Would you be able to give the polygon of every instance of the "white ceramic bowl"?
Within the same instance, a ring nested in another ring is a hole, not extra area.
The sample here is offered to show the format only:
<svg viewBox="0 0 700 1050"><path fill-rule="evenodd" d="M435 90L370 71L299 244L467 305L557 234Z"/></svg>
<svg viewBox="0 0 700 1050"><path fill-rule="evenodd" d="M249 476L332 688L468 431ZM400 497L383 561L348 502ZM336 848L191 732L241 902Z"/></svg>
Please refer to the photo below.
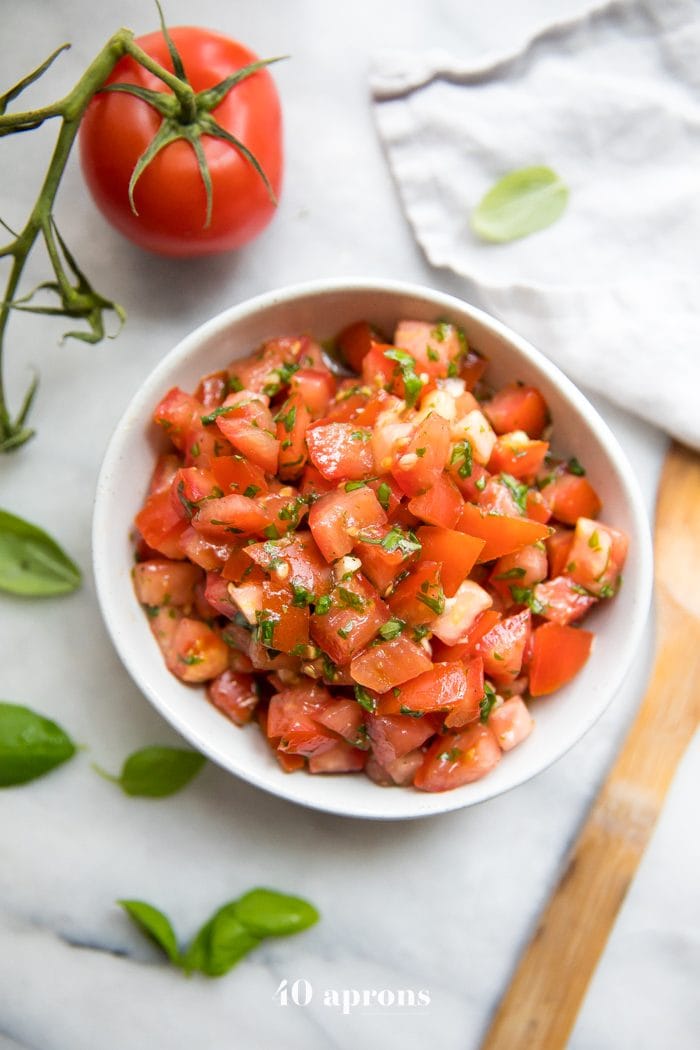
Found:
<svg viewBox="0 0 700 1050"><path fill-rule="evenodd" d="M99 478L93 524L94 567L101 610L117 651L136 684L156 708L194 746L229 771L274 794L316 809L349 816L380 819L416 818L476 804L525 782L563 755L594 724L614 696L637 649L647 614L651 591L652 553L646 514L632 470L612 433L580 391L543 355L501 323L456 298L421 287L387 281L331 280L315 282L271 292L229 309L191 333L162 360L131 401L110 442ZM162 436L150 422L151 411L163 393L174 384L193 390L200 376L246 354L272 336L307 332L322 340L333 336L352 320L368 319L389 333L398 319L448 320L464 327L469 343L490 359L488 377L498 385L515 379L538 386L548 402L554 421L554 449L582 461L605 506L601 519L627 531L631 546L622 589L613 601L601 603L586 622L597 634L592 656L576 679L556 694L533 702L536 731L482 780L445 793L429 794L409 788L382 788L361 775L324 776L282 772L255 724L240 730L204 699L203 690L182 684L168 672L133 591L130 573L134 561L129 536L134 516L142 503L157 450L162 447Z"/></svg>

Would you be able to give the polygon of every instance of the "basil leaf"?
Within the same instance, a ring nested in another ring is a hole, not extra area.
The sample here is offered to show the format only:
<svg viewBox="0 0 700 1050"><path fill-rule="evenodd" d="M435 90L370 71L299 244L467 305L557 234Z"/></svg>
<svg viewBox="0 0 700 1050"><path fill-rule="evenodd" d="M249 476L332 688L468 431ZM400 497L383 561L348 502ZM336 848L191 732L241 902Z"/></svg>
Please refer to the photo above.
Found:
<svg viewBox="0 0 700 1050"><path fill-rule="evenodd" d="M181 965L181 959L175 933L169 919L163 913L153 906L143 901L122 899L115 902L122 907L138 927L158 945L175 965Z"/></svg>
<svg viewBox="0 0 700 1050"><path fill-rule="evenodd" d="M95 766L97 772L118 784L127 795L134 797L144 797L157 798L169 796L183 789L200 770L206 761L204 756L195 751L166 747L152 746L138 750L127 758L118 777L111 776Z"/></svg>
<svg viewBox="0 0 700 1050"><path fill-rule="evenodd" d="M487 192L473 212L471 222L474 232L484 240L496 243L502 243L521 238L545 228L555 222L565 210L568 200L568 188L551 168L542 166L533 166L514 171L504 176Z"/></svg>
<svg viewBox="0 0 700 1050"><path fill-rule="evenodd" d="M200 929L184 955L183 966L188 973L197 970L211 977L223 976L244 956L260 943L260 938L250 931L236 915L237 901L232 901L221 907Z"/></svg>
<svg viewBox="0 0 700 1050"><path fill-rule="evenodd" d="M81 571L50 536L40 528L4 510L0 510L0 590L26 597L45 597L73 592L81 583Z"/></svg>
<svg viewBox="0 0 700 1050"><path fill-rule="evenodd" d="M256 888L243 895L235 904L235 915L251 933L258 937L271 936L284 936L299 932L315 924L319 918L319 913L310 903L300 898L283 894L266 888Z"/></svg>
<svg viewBox="0 0 700 1050"><path fill-rule="evenodd" d="M56 723L23 706L0 701L0 788L26 783L45 774L72 757L76 749L71 739Z"/></svg>

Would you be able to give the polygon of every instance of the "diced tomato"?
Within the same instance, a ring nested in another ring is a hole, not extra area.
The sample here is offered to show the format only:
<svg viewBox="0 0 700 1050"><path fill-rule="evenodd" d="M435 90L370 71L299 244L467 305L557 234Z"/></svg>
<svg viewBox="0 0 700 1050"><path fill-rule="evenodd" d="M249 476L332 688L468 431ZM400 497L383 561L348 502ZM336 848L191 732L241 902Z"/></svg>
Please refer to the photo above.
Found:
<svg viewBox="0 0 700 1050"><path fill-rule="evenodd" d="M331 588L331 570L328 564L323 558L310 532L299 530L292 536L288 536L276 541L248 545L244 549L245 555L266 572L274 574L279 578L306 590L312 595L326 595Z"/></svg>
<svg viewBox="0 0 700 1050"><path fill-rule="evenodd" d="M540 491L532 488L528 490L525 502L525 516L533 520L544 524L548 522L552 516L551 506L548 501Z"/></svg>
<svg viewBox="0 0 700 1050"><path fill-rule="evenodd" d="M215 420L216 426L235 449L247 459L268 473L273 474L277 471L280 444L276 437L275 426L268 408L260 395L250 394L247 390L227 397Z"/></svg>
<svg viewBox="0 0 700 1050"><path fill-rule="evenodd" d="M534 589L534 596L540 608L540 615L546 619L564 625L571 623L583 617L590 608L599 600L573 581L570 577L562 575L538 584Z"/></svg>
<svg viewBox="0 0 700 1050"><path fill-rule="evenodd" d="M505 555L497 560L489 577L489 584L501 597L507 606L515 602L522 602L523 598L518 598L518 592L532 588L546 578L548 569L548 561L546 552L541 545L530 545L513 554Z"/></svg>
<svg viewBox="0 0 700 1050"><path fill-rule="evenodd" d="M238 584L245 582L261 582L264 577L263 572L256 565L251 565L251 561L246 552L248 548L242 547L231 547L226 561L221 570L221 575L224 580Z"/></svg>
<svg viewBox="0 0 700 1050"><path fill-rule="evenodd" d="M408 508L414 515L430 525L439 526L452 530L459 518L464 501L458 489L445 474L441 474L432 487L422 494L414 497L408 502Z"/></svg>
<svg viewBox="0 0 700 1050"><path fill-rule="evenodd" d="M465 503L457 527L459 531L484 540L485 544L477 562L486 562L521 549L547 537L550 533L550 527L523 517L519 518L495 514L483 514L479 508L469 503Z"/></svg>
<svg viewBox="0 0 700 1050"><path fill-rule="evenodd" d="M238 385L248 391L258 392L273 396L285 387L294 371L302 367L316 367L322 359L319 346L307 336L272 338L250 356L232 363L229 367L229 375L238 381Z"/></svg>
<svg viewBox="0 0 700 1050"><path fill-rule="evenodd" d="M402 491L409 496L416 496L427 491L437 481L445 467L449 455L450 443L450 434L449 423L433 412L420 423L405 449L392 465L391 472Z"/></svg>
<svg viewBox="0 0 700 1050"><path fill-rule="evenodd" d="M172 484L181 464L178 456L173 453L166 453L158 456L150 481L147 495L151 496L164 491L170 491Z"/></svg>
<svg viewBox="0 0 700 1050"><path fill-rule="evenodd" d="M402 634L395 638L370 647L353 659L351 665L351 675L356 682L369 689L382 693L415 677L432 666L431 660L423 648Z"/></svg>
<svg viewBox="0 0 700 1050"><path fill-rule="evenodd" d="M470 348L462 359L459 372L459 376L465 381L467 390L469 391L473 390L485 371L487 366L487 360Z"/></svg>
<svg viewBox="0 0 700 1050"><path fill-rule="evenodd" d="M436 637L432 641L433 659L437 661L445 661L471 659L474 655L477 644L484 635L502 618L500 612L488 607L475 618L463 641L455 644L446 644Z"/></svg>
<svg viewBox="0 0 700 1050"><path fill-rule="evenodd" d="M339 741L336 736L313 719L332 699L325 688L316 684L311 684L288 689L272 696L269 704L267 720L267 734L269 738L279 739L278 750L287 753L307 756L329 750Z"/></svg>
<svg viewBox="0 0 700 1050"><path fill-rule="evenodd" d="M198 566L185 562L159 559L143 561L134 566L133 573L135 590L138 600L143 604L153 607L163 605L190 606L194 600L194 590L196 583L202 579L202 571Z"/></svg>
<svg viewBox="0 0 700 1050"><path fill-rule="evenodd" d="M251 719L259 700L259 696L254 675L237 673L230 669L226 669L208 684L207 695L213 704L237 725L241 726L247 724Z"/></svg>
<svg viewBox="0 0 700 1050"><path fill-rule="evenodd" d="M179 539L181 549L187 559L207 571L221 570L226 563L231 553L232 547L226 543L213 543L207 540L190 525L182 533Z"/></svg>
<svg viewBox="0 0 700 1050"><path fill-rule="evenodd" d="M594 636L591 632L578 628L550 622L537 627L533 633L533 642L529 668L530 677L529 688L532 696L540 696L554 692L571 680L583 667L589 656Z"/></svg>
<svg viewBox="0 0 700 1050"><path fill-rule="evenodd" d="M237 585L226 583L228 598L234 605L234 616L237 609L251 625L256 625L258 618L258 614L262 611L263 603L263 593L262 584L257 582L248 582ZM226 599L221 591L216 597L221 601L221 607L224 611L223 614L227 616L225 603Z"/></svg>
<svg viewBox="0 0 700 1050"><path fill-rule="evenodd" d="M531 629L531 614L529 608L499 621L477 643L476 650L484 659L484 674L498 684L507 684L517 678L521 670L525 648Z"/></svg>
<svg viewBox="0 0 700 1050"><path fill-rule="evenodd" d="M453 597L445 599L443 612L431 623L431 629L437 638L450 646L463 642L467 637L478 616L492 605L493 599L481 586L471 579L466 579L459 586Z"/></svg>
<svg viewBox="0 0 700 1050"><path fill-rule="evenodd" d="M374 344L386 344L386 339L381 336L375 328L366 321L358 321L344 328L337 338L336 343L343 359L352 370L357 373L361 373L363 361L372 348Z"/></svg>
<svg viewBox="0 0 700 1050"><path fill-rule="evenodd" d="M291 653L309 644L309 610L307 604L302 607L294 603L294 595L290 586L274 578L265 580L262 585L263 598L259 629L261 638L266 646L286 653Z"/></svg>
<svg viewBox="0 0 700 1050"><path fill-rule="evenodd" d="M392 543L397 536L396 528L385 525L375 525L362 530L353 549L354 554L361 560L363 573L383 595L391 586L398 575L411 567L417 560L419 553L417 543L414 549L402 549L401 543Z"/></svg>
<svg viewBox="0 0 700 1050"><path fill-rule="evenodd" d="M278 467L279 477L284 481L295 479L302 473L308 457L305 440L305 436L312 417L300 394L291 394L275 417L277 425L276 437L279 442L279 458Z"/></svg>
<svg viewBox="0 0 700 1050"><path fill-rule="evenodd" d="M378 762L374 753L370 753L365 766L365 774L377 784L405 786L411 785L417 771L423 763L424 753L419 747L390 762L385 766Z"/></svg>
<svg viewBox="0 0 700 1050"><path fill-rule="evenodd" d="M179 678L188 683L201 683L216 677L228 668L228 647L219 635L202 621L184 617L178 621L172 640L170 651L166 658L167 667Z"/></svg>
<svg viewBox="0 0 700 1050"><path fill-rule="evenodd" d="M399 713L447 711L460 704L467 696L467 678L465 669L461 663L435 663L428 669L405 683L394 692L386 693L386 702L378 707L383 713Z"/></svg>
<svg viewBox="0 0 700 1050"><path fill-rule="evenodd" d="M426 322L410 320L401 320L397 325L394 335L394 345L410 353L416 362L416 372L425 373L434 378L445 378L448 374L450 365L457 362L466 347L466 342L463 332L457 326L446 323L433 324Z"/></svg>
<svg viewBox="0 0 700 1050"><path fill-rule="evenodd" d="M301 369L292 375L290 383L290 390L293 395L298 395L306 407L312 420L319 419L324 416L335 393L337 384L332 373L326 370L314 369Z"/></svg>
<svg viewBox="0 0 700 1050"><path fill-rule="evenodd" d="M221 405L229 392L227 371L222 370L202 376L194 394L195 399L201 403L205 410L209 411Z"/></svg>
<svg viewBox="0 0 700 1050"><path fill-rule="evenodd" d="M353 418L353 422L359 426L373 428L382 414L387 411L399 410L403 408L403 404L400 399L382 389L374 393L364 405L358 409Z"/></svg>
<svg viewBox="0 0 700 1050"><path fill-rule="evenodd" d="M483 657L477 655L466 664L466 687L464 697L448 712L444 723L447 728L460 728L478 719L481 712L481 703L485 694Z"/></svg>
<svg viewBox="0 0 700 1050"><path fill-rule="evenodd" d="M381 765L386 766L419 747L435 733L439 724L428 715L420 718L414 718L404 715L395 715L385 716L366 714L367 729L374 754Z"/></svg>
<svg viewBox="0 0 700 1050"><path fill-rule="evenodd" d="M451 424L450 431L452 440L458 443L468 443L471 449L472 469L474 464L484 466L489 462L497 439L496 435L489 422L479 407L469 410L465 415ZM460 457L454 460L454 450L450 458L464 468L466 461Z"/></svg>
<svg viewBox="0 0 700 1050"><path fill-rule="evenodd" d="M386 356L386 352L395 352L395 347L389 344L373 344L363 358L361 372L363 383L375 391L382 387L403 398L405 391L400 369L396 363Z"/></svg>
<svg viewBox="0 0 700 1050"><path fill-rule="evenodd" d="M308 769L311 774L326 774L360 772L364 767L368 756L365 751L355 748L343 741L336 741L333 747L328 750L319 753L318 751L309 756Z"/></svg>
<svg viewBox="0 0 700 1050"><path fill-rule="evenodd" d="M521 697L517 696L507 700L500 706L493 709L489 716L487 724L494 734L500 747L504 751L510 751L530 735L534 726L534 721L526 705Z"/></svg>
<svg viewBox="0 0 700 1050"><path fill-rule="evenodd" d="M271 517L252 499L243 495L231 494L220 498L206 501L192 518L192 525L208 540L230 542L237 535L253 535L261 532L271 524Z"/></svg>
<svg viewBox="0 0 700 1050"><path fill-rule="evenodd" d="M627 555L628 537L621 531L586 518L579 518L577 523L565 573L591 593L600 597L611 597L616 591L620 582L622 569Z"/></svg>
<svg viewBox="0 0 700 1050"><path fill-rule="evenodd" d="M316 425L307 431L306 440L311 461L325 478L335 481L346 480L358 480L370 476L374 471L374 459L371 441L371 431L349 423L336 422L323 425Z"/></svg>
<svg viewBox="0 0 700 1050"><path fill-rule="evenodd" d="M351 491L337 490L322 497L314 503L309 512L309 526L316 544L327 561L333 561L351 551L361 530L369 526L386 523L387 517L371 488L365 486Z"/></svg>
<svg viewBox="0 0 700 1050"><path fill-rule="evenodd" d="M381 627L389 618L389 611L377 592L359 572L331 590L329 611L320 613L317 608L311 618L310 627L311 637L335 663L342 666L350 662L353 656L373 639Z"/></svg>
<svg viewBox="0 0 700 1050"><path fill-rule="evenodd" d="M176 448L184 451L187 446L193 428L197 426L204 411L203 405L193 397L175 386L165 396L157 406L153 414L153 421L164 430Z"/></svg>
<svg viewBox="0 0 700 1050"><path fill-rule="evenodd" d="M536 439L540 437L549 420L549 413L545 400L536 388L512 384L499 390L490 401L485 404L484 409L492 425L498 434L504 434L513 431L523 431L531 438Z"/></svg>
<svg viewBox="0 0 700 1050"><path fill-rule="evenodd" d="M446 597L453 597L461 583L467 578L483 548L484 541L453 529L429 526L424 526L418 529L417 535L422 547L422 559L441 564L441 581Z"/></svg>
<svg viewBox="0 0 700 1050"><path fill-rule="evenodd" d="M314 717L322 725L331 730L352 746L366 749L368 745L367 735L365 727L363 709L356 701L346 698L335 698Z"/></svg>
<svg viewBox="0 0 700 1050"><path fill-rule="evenodd" d="M569 525L575 525L579 517L595 518L602 508L602 503L595 490L586 477L567 473L558 475L541 490L543 496L548 502L552 510L552 514L557 520Z"/></svg>
<svg viewBox="0 0 700 1050"><path fill-rule="evenodd" d="M428 750L423 763L414 780L414 785L421 790L433 792L449 790L477 780L492 771L501 759L501 750L493 733L487 725L479 724L458 732L450 732L436 738Z"/></svg>
<svg viewBox="0 0 700 1050"><path fill-rule="evenodd" d="M141 535L150 548L171 559L181 559L185 556L180 541L182 534L188 525L183 508L177 509L174 504L169 490L161 490L148 497L144 505L135 518L135 525Z"/></svg>
<svg viewBox="0 0 700 1050"><path fill-rule="evenodd" d="M204 595L205 601L214 613L225 616L229 619L233 619L239 609L234 603L229 592L229 584L217 571L207 573Z"/></svg>
<svg viewBox="0 0 700 1050"><path fill-rule="evenodd" d="M435 561L425 560L420 562L409 575L398 583L394 591L388 598L388 603L393 615L414 627L432 623L444 609L445 597L441 582L441 565Z"/></svg>
<svg viewBox="0 0 700 1050"><path fill-rule="evenodd" d="M299 485L299 492L303 497L311 502L320 496L332 491L335 491L336 487L334 483L324 478L313 464L307 463L304 469Z"/></svg>
<svg viewBox="0 0 700 1050"><path fill-rule="evenodd" d="M562 575L570 559L570 551L573 538L573 530L557 527L553 533L544 541L547 552L549 568L548 575L552 578Z"/></svg>
<svg viewBox="0 0 700 1050"><path fill-rule="evenodd" d="M494 446L488 466L491 471L495 473L504 472L519 479L534 477L540 468L549 449L549 442L529 439L524 431L516 431L499 437Z"/></svg>

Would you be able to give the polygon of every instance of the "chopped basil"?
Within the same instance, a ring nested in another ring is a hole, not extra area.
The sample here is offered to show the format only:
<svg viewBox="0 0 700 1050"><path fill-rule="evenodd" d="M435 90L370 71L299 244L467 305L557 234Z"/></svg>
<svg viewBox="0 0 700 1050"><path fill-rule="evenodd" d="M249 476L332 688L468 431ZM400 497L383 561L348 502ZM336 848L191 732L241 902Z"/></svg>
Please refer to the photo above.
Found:
<svg viewBox="0 0 700 1050"><path fill-rule="evenodd" d="M484 688L485 692L484 696L480 702L480 721L485 724L488 720L490 714L497 701L497 694L489 682L485 682Z"/></svg>
<svg viewBox="0 0 700 1050"><path fill-rule="evenodd" d="M426 624L421 625L413 627L413 641L420 642L424 638L430 633L430 627Z"/></svg>
<svg viewBox="0 0 700 1050"><path fill-rule="evenodd" d="M456 762L461 758L463 753L461 749L456 747L454 747L449 750L441 752L437 757L440 762Z"/></svg>
<svg viewBox="0 0 700 1050"><path fill-rule="evenodd" d="M391 640L397 637L403 630L406 625L403 620L396 618L392 618L379 628L379 633L384 640Z"/></svg>
<svg viewBox="0 0 700 1050"><path fill-rule="evenodd" d="M364 430L358 430L351 433L350 440L358 442L368 442L371 438L371 432Z"/></svg>
<svg viewBox="0 0 700 1050"><path fill-rule="evenodd" d="M415 371L415 360L409 353L397 348L392 348L383 352L387 359L397 362L397 369L403 380L406 405L412 408L416 403L423 388L423 383Z"/></svg>
<svg viewBox="0 0 700 1050"><path fill-rule="evenodd" d="M423 717L424 712L414 710L401 704L400 709L400 714L408 716L414 718L419 718Z"/></svg>
<svg viewBox="0 0 700 1050"><path fill-rule="evenodd" d="M239 392L244 389L243 385L240 379L235 375L229 375L227 382L227 391L230 393Z"/></svg>
<svg viewBox="0 0 700 1050"><path fill-rule="evenodd" d="M300 369L300 363L296 362L286 362L269 372L269 376L277 376L277 379L274 378L263 386L263 392L266 396L271 397L275 396L283 386L288 384L292 376Z"/></svg>
<svg viewBox="0 0 700 1050"><path fill-rule="evenodd" d="M526 509L527 497L529 490L527 485L517 481L512 475L502 472L499 476L502 483L508 488L520 510L525 513Z"/></svg>
<svg viewBox="0 0 700 1050"><path fill-rule="evenodd" d="M268 648L273 648L274 630L277 618L274 614L267 610L256 611L259 638L263 645Z"/></svg>
<svg viewBox="0 0 700 1050"><path fill-rule="evenodd" d="M386 482L382 482L378 487L376 491L376 495L379 502L383 509L387 511L389 507L391 492L392 491L390 487Z"/></svg>
<svg viewBox="0 0 700 1050"><path fill-rule="evenodd" d="M516 567L498 574L493 577L494 580L498 580L519 579L525 576L526 572L526 569L522 567Z"/></svg>
<svg viewBox="0 0 700 1050"><path fill-rule="evenodd" d="M584 468L576 458L572 456L567 463L567 468L570 473L579 476L585 476L586 472Z"/></svg>
<svg viewBox="0 0 700 1050"><path fill-rule="evenodd" d="M291 587L293 595L292 601L292 605L297 607L304 608L315 602L315 596L304 587L291 580Z"/></svg>
<svg viewBox="0 0 700 1050"><path fill-rule="evenodd" d="M332 600L330 595L322 595L315 601L314 608L314 613L317 615L326 615L330 609L332 604Z"/></svg>
<svg viewBox="0 0 700 1050"><path fill-rule="evenodd" d="M416 596L419 601L425 605L439 616L444 612L445 606L445 598L444 593L441 588L438 588L438 592L435 596L421 591Z"/></svg>
<svg viewBox="0 0 700 1050"><path fill-rule="evenodd" d="M437 362L440 360L440 356L438 352L432 347L428 346L426 351L428 359L433 362Z"/></svg>
<svg viewBox="0 0 700 1050"><path fill-rule="evenodd" d="M351 619L345 626L338 629L337 632L338 636L345 640L346 640L357 625L357 621Z"/></svg>
<svg viewBox="0 0 700 1050"><path fill-rule="evenodd" d="M276 422L281 422L283 425L286 432L289 433L293 430L296 419L297 406L292 404L292 407L285 413L280 412L274 417Z"/></svg>
<svg viewBox="0 0 700 1050"><path fill-rule="evenodd" d="M358 480L354 481L350 481L346 482L344 488L345 492L351 492L359 489L366 486L367 482L363 480Z"/></svg>
<svg viewBox="0 0 700 1050"><path fill-rule="evenodd" d="M337 586L337 592L343 605L354 609L361 612L366 606L366 600L354 592L342 586Z"/></svg>
<svg viewBox="0 0 700 1050"><path fill-rule="evenodd" d="M601 550L600 536L598 530L594 530L591 534L588 540L588 546L595 551Z"/></svg>
<svg viewBox="0 0 700 1050"><path fill-rule="evenodd" d="M372 713L376 710L376 700L362 685L355 685L354 690L355 698L358 703L362 707L369 712Z"/></svg>
<svg viewBox="0 0 700 1050"><path fill-rule="evenodd" d="M234 412L242 406L242 401L234 405L222 406L215 409L210 413L200 417L202 425L208 425L214 423L219 416L228 415Z"/></svg>
<svg viewBox="0 0 700 1050"><path fill-rule="evenodd" d="M260 491L260 487L252 484L245 489L243 495L248 498L253 498Z"/></svg>
<svg viewBox="0 0 700 1050"><path fill-rule="evenodd" d="M481 492L485 489L487 483L486 476L487 475L483 475L477 479L474 483L477 490Z"/></svg>
<svg viewBox="0 0 700 1050"><path fill-rule="evenodd" d="M427 450L427 448L423 447L421 448L417 448L415 451L415 455L419 458L423 458Z"/></svg>
<svg viewBox="0 0 700 1050"><path fill-rule="evenodd" d="M512 584L509 588L514 601L517 603L527 605L534 614L542 615L547 607L536 597L532 588L528 587L522 587Z"/></svg>
<svg viewBox="0 0 700 1050"><path fill-rule="evenodd" d="M461 461L461 464L458 469L458 475L463 478L471 477L473 466L472 445L467 441L463 441L456 444L451 454L450 463L455 464Z"/></svg>
<svg viewBox="0 0 700 1050"><path fill-rule="evenodd" d="M191 456L197 458L200 454L200 447L199 443L195 442L191 447L190 452Z"/></svg>

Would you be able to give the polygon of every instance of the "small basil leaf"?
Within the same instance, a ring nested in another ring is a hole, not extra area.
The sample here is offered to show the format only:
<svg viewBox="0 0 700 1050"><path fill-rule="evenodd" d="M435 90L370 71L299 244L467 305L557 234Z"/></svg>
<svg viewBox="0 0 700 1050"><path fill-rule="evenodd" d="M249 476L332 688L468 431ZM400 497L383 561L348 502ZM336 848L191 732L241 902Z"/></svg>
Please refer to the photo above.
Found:
<svg viewBox="0 0 700 1050"><path fill-rule="evenodd" d="M265 888L256 888L243 895L235 904L235 914L251 933L259 937L268 936L283 936L302 931L319 921L319 913L312 905L303 899L287 895Z"/></svg>
<svg viewBox="0 0 700 1050"><path fill-rule="evenodd" d="M243 956L260 944L260 938L250 931L235 914L236 902L232 901L221 907L201 928L190 945L182 960L186 972L199 971L210 977L224 976Z"/></svg>
<svg viewBox="0 0 700 1050"><path fill-rule="evenodd" d="M169 919L155 907L143 901L123 899L116 902L122 907L139 928L161 948L175 965L181 965L181 960L175 933Z"/></svg>
<svg viewBox="0 0 700 1050"><path fill-rule="evenodd" d="M128 757L124 763L120 776L116 778L107 776L116 781L128 796L156 798L166 797L180 791L200 771L206 760L204 756L195 751L166 747L152 746L138 750Z"/></svg>
<svg viewBox="0 0 700 1050"><path fill-rule="evenodd" d="M472 214L472 227L475 233L484 240L499 243L507 242L527 236L552 224L561 216L568 202L568 188L551 168L541 166L534 166L511 172L499 180L484 196Z"/></svg>
<svg viewBox="0 0 700 1050"><path fill-rule="evenodd" d="M45 597L73 592L81 584L81 570L49 535L40 528L4 510L0 510L0 590L25 597Z"/></svg>
<svg viewBox="0 0 700 1050"><path fill-rule="evenodd" d="M43 775L72 757L76 749L74 743L56 723L23 706L0 701L0 788L25 783Z"/></svg>

